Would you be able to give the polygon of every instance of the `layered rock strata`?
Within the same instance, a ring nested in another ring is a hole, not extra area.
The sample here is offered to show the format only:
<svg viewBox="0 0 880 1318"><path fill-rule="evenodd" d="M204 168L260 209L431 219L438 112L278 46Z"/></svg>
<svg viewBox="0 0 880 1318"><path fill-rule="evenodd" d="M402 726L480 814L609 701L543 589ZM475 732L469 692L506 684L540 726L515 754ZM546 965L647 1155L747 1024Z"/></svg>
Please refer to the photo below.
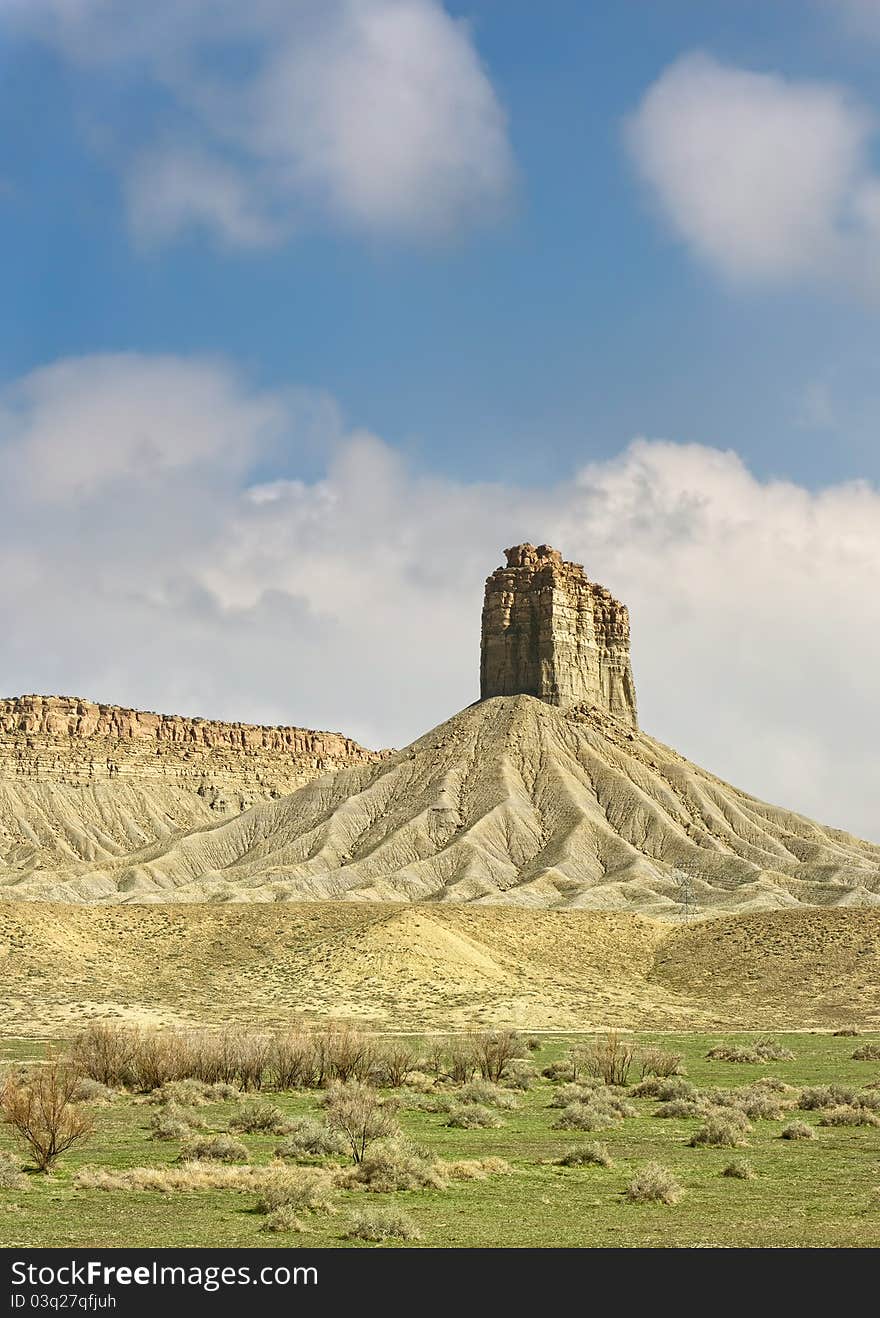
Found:
<svg viewBox="0 0 880 1318"><path fill-rule="evenodd" d="M564 561L561 554L550 546L525 543L506 550L507 563L487 578L482 619L481 662L481 698L525 694L564 708L584 703L610 713L633 728L637 727L636 699L630 659L629 610L606 589L588 579L581 564Z"/></svg>
<svg viewBox="0 0 880 1318"><path fill-rule="evenodd" d="M322 773L380 758L341 734L282 726L258 726L145 712L68 697L30 695L0 701L0 779L19 784L44 782L84 788L120 780L192 789L216 809L242 809L254 801L289 793Z"/></svg>

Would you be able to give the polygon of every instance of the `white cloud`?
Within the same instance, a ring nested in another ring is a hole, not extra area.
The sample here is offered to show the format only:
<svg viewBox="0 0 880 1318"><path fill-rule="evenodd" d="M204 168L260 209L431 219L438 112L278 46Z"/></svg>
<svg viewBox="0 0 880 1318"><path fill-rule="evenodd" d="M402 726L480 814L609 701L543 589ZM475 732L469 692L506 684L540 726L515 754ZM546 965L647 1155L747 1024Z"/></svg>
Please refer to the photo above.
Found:
<svg viewBox="0 0 880 1318"><path fill-rule="evenodd" d="M876 128L873 118L838 86L729 67L704 54L690 54L671 64L653 84L626 125L626 139L633 161L654 195L668 223L702 259L729 278L759 280L815 279L880 293L880 179L872 170L869 147Z"/></svg>
<svg viewBox="0 0 880 1318"><path fill-rule="evenodd" d="M791 483L758 481L735 454L694 445L636 440L613 461L585 465L570 479L548 490L462 482L415 471L384 441L361 431L344 432L329 400L258 392L222 364L133 356L66 361L37 372L0 395L3 481L0 494L0 692L68 693L161 710L335 728L373 744L402 744L477 697L481 585L511 542L548 540L629 603L632 615L635 668L643 726L707 767L755 794L878 839L875 740L880 708L873 658L880 646L880 492L864 483L840 484L814 493ZM313 463L323 436L326 468L320 479L249 483L246 470L285 447L307 446Z"/></svg>
<svg viewBox="0 0 880 1318"><path fill-rule="evenodd" d="M165 138L134 149L122 141L118 149L132 227L140 240L162 241L187 228L211 226L223 241L253 247L281 239L303 223L332 224L379 237L433 238L497 216L510 196L514 173L505 116L465 22L452 18L437 0L183 0L34 0L7 10L13 22L52 44L64 57L120 90L144 78L178 116L172 135L196 145L183 154Z"/></svg>
<svg viewBox="0 0 880 1318"><path fill-rule="evenodd" d="M152 149L135 158L129 167L125 183L126 204L133 235L140 244L148 246L158 245L191 228L203 228L227 245L258 248L273 245L284 236L284 228L264 212L246 175L225 161L213 159L200 150L184 151L172 146Z"/></svg>

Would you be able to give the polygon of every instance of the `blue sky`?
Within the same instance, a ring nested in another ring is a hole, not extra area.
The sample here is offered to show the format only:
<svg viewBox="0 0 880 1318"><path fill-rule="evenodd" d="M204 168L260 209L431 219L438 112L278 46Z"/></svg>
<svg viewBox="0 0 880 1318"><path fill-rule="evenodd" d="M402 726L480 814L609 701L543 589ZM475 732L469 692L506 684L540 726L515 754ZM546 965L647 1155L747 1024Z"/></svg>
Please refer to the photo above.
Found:
<svg viewBox="0 0 880 1318"><path fill-rule="evenodd" d="M3 692L50 690L181 712L338 727L371 743L403 743L474 697L481 581L516 538L552 539L631 604L643 719L658 735L752 790L879 837L865 711L880 713L868 663L839 644L876 645L880 453L877 321L880 311L879 0L653 3L397 0L153 0L0 0L0 208L5 316L0 317L0 450L5 462L0 603L17 621L0 647Z"/></svg>
<svg viewBox="0 0 880 1318"><path fill-rule="evenodd" d="M470 20L476 46L505 109L519 177L504 218L431 243L320 229L262 251L232 249L198 231L144 251L131 242L113 158L149 135L168 113L168 95L148 76L78 65L40 37L7 34L2 48L3 126L0 132L0 175L8 185L1 210L7 314L0 330L0 369L7 380L59 356L120 350L228 353L268 386L294 381L332 393L348 416L413 453L421 464L463 476L488 476L499 470L529 481L558 479L586 454L607 456L638 432L737 448L759 473L791 476L811 484L842 476L878 476L873 333L878 307L825 288L729 286L706 271L659 219L622 145L622 121L663 69L684 52L699 48L740 66L841 83L871 104L877 62L827 8L796 3L531 4L474 0L448 9ZM805 402L817 388L846 398L842 428L805 424Z"/></svg>

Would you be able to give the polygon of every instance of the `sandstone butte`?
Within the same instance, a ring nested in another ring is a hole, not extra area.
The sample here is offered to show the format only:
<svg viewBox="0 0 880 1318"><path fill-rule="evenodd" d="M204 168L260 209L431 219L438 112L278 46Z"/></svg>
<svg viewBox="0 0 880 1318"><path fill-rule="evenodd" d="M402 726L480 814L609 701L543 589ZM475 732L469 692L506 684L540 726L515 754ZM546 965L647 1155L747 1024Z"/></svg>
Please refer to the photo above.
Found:
<svg viewBox="0 0 880 1318"><path fill-rule="evenodd" d="M702 915L795 907L880 905L880 846L765 803L722 781L648 735L638 725L627 608L552 547L521 544L506 551L506 564L489 575L483 608L479 700L400 751L377 755L333 734L206 723L33 697L0 705L0 899L101 903L259 902L460 903L680 916L683 902Z"/></svg>

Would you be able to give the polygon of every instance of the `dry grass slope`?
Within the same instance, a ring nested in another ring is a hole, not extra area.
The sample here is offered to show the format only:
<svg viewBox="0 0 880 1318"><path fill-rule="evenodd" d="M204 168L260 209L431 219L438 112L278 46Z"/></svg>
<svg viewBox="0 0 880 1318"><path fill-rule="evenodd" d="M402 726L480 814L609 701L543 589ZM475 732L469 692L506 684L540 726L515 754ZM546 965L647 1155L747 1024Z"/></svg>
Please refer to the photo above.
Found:
<svg viewBox="0 0 880 1318"><path fill-rule="evenodd" d="M0 1034L53 1033L76 1029L89 1017L160 1023L288 1022L294 1015L349 1016L392 1028L437 1029L496 1022L534 1029L592 1029L612 1026L667 1030L826 1028L850 1022L866 1029L880 1025L880 911L872 909L782 910L676 925L626 913L525 910L516 907L313 902L264 905L144 905L91 907L30 903L0 905L0 970L5 990L0 1007Z"/></svg>

